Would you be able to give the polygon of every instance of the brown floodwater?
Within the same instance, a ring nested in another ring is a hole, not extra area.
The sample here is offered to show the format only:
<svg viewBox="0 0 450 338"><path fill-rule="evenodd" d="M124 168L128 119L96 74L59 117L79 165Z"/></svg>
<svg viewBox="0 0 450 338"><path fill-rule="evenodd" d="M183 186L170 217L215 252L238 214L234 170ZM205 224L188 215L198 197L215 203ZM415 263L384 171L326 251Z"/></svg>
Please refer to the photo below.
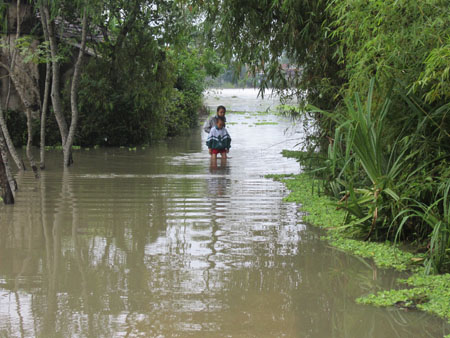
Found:
<svg viewBox="0 0 450 338"><path fill-rule="evenodd" d="M65 171L61 168L62 156L57 150L48 152L48 168L37 181L30 172L17 176L19 187L15 207L0 207L0 337L358 337L441 337L450 331L449 325L440 319L418 312L408 312L398 309L383 309L355 304L355 297L379 290L396 287L397 272L377 269L372 262L342 253L321 240L319 231L304 224L297 205L281 202L287 192L282 184L265 178L264 174L299 172L299 164L280 155L281 149L293 147L301 136L289 129L290 122L272 115L228 114L228 129L233 139L231 157L226 163L211 167L204 142L206 135L199 129L188 136L176 138L144 149L95 149L74 151L75 166Z"/></svg>

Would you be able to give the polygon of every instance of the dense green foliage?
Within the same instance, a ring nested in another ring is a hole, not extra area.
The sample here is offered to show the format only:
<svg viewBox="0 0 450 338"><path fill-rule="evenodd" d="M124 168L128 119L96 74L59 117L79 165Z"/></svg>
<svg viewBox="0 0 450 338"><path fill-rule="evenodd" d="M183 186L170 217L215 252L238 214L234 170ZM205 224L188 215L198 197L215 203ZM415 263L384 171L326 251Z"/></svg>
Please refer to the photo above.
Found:
<svg viewBox="0 0 450 338"><path fill-rule="evenodd" d="M112 13L116 13L101 23L109 32L107 38L96 47L99 51L99 56L90 60L82 79L80 95L81 126L78 139L83 146L97 144L115 146L149 143L153 140L182 133L197 125L198 112L202 105L202 96L208 75L216 75L221 68L214 53L209 49L199 49L194 39L196 29L193 23L195 17L180 1L136 1L117 3ZM105 11L112 5L105 3Z"/></svg>
<svg viewBox="0 0 450 338"><path fill-rule="evenodd" d="M352 91L366 92L370 78L375 77L379 84L378 95L387 96L394 81L400 81L407 90L414 88L417 95L427 97L429 101L435 101L441 99L448 99L450 95L448 84L448 61L444 56L448 51L448 42L450 30L450 13L448 1L442 0L435 0L423 2L414 2L406 0L394 1L369 1L365 0L347 1L334 1L330 2L329 11L334 19L331 25L333 31L332 35L339 40L339 59L345 66L344 74L348 81L345 87ZM433 60L441 53L443 58L438 61Z"/></svg>
<svg viewBox="0 0 450 338"><path fill-rule="evenodd" d="M198 124L198 113L202 106L202 94L206 86L206 77L215 76L222 70L222 64L213 49L202 47L197 39L198 29L195 23L198 15L182 1L137 0L127 1L118 0L92 1L88 5L81 0L75 2L63 0L53 1L40 0L31 2L38 13L42 2L49 6L52 14L68 24L79 25L80 8L86 8L89 14L89 55L85 59L78 94L79 121L75 136L75 144L85 146L101 145L114 146L146 144L158 139L183 133ZM64 76L62 83L63 112L67 120L71 121L71 74L76 50L71 46L77 37L58 41L58 56ZM37 38L42 42L35 50L27 49L27 62L39 63L43 73L46 62L50 60L48 43L44 41L43 31L39 19L35 18L32 38L24 37L28 41ZM19 146L25 145L26 124L16 122L23 121L20 113L14 113L8 123L14 130L14 143ZM62 144L54 114L48 114L46 126L46 141L49 146ZM34 145L39 143L39 124L37 120L34 126ZM62 26L57 29L65 30Z"/></svg>
<svg viewBox="0 0 450 338"><path fill-rule="evenodd" d="M306 139L301 164L314 175L324 179L324 190L341 201L340 208L346 211L345 223L348 232L357 238L374 240L412 241L427 254L426 272L441 272L450 269L450 172L449 168L450 146L449 59L450 9L446 0L431 0L426 2L361 0L297 1L284 0L246 1L225 0L209 6L210 23L219 22L210 32L227 57L238 63L248 64L256 72L263 72L266 80L260 87L264 90L269 82L288 97L294 92L300 100L300 107L286 110L305 123ZM285 53L300 71L293 78L281 69L281 58Z"/></svg>
<svg viewBox="0 0 450 338"><path fill-rule="evenodd" d="M389 115L391 108L391 100L387 99L384 104L373 110L373 87L370 87L367 102L362 104L357 94L354 100L347 100L347 109L345 113L332 116L338 125L333 140L328 149L327 157L319 173L328 178L327 185L333 195L342 199L341 207L347 211L347 223L352 225L355 236L372 236L377 239L389 238L394 240L403 239L428 243L429 249L429 258L427 262L427 271L440 271L446 269L449 242L450 220L448 212L450 202L448 193L450 188L448 162L447 136L438 128L433 127L433 118L438 116L440 123L444 123L449 107L440 107L419 119L419 124L413 132L407 130L408 123L402 123L403 130L391 130ZM423 112L410 101L413 112L420 116ZM427 130L436 129L436 136ZM391 136L387 131L396 132ZM446 140L443 144L438 140Z"/></svg>
<svg viewBox="0 0 450 338"><path fill-rule="evenodd" d="M137 67L124 62L123 69L114 70L114 76L109 76L108 72L110 65L108 61L103 59L92 60L88 66L82 80L80 95L81 127L78 134L81 145L85 146L98 144L102 145L115 146L149 143L153 140L182 133L197 125L198 112L202 104L202 93L204 88L205 72L196 51L184 53L175 57L171 56L169 51L163 52L157 51L159 55L152 55L153 51L150 46L147 54L142 46L136 46L142 54L142 66Z"/></svg>

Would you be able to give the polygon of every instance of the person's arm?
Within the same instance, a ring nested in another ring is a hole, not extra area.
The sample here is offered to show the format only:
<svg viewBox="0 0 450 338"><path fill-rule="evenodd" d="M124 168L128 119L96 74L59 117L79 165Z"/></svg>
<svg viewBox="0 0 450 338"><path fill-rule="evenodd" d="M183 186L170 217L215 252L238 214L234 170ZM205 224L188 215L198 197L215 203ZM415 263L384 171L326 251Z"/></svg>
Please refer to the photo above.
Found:
<svg viewBox="0 0 450 338"><path fill-rule="evenodd" d="M227 130L226 131L227 138L227 142L226 149L228 153L231 147L231 138Z"/></svg>
<svg viewBox="0 0 450 338"><path fill-rule="evenodd" d="M203 129L205 132L209 134L212 128L212 123L213 117L209 117L211 118L208 118L205 122Z"/></svg>
<svg viewBox="0 0 450 338"><path fill-rule="evenodd" d="M210 155L212 152L212 132L210 129L209 133L206 143L207 147L208 147ZM206 132L206 129L205 130Z"/></svg>

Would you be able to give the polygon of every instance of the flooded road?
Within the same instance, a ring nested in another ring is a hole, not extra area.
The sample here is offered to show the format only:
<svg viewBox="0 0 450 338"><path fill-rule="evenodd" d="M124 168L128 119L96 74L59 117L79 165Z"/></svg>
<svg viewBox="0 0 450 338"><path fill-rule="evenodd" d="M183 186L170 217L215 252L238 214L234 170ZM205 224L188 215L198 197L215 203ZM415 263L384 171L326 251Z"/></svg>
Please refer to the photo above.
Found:
<svg viewBox="0 0 450 338"><path fill-rule="evenodd" d="M48 152L48 168L37 181L30 172L18 177L20 189L14 207L0 207L0 337L337 337L441 337L450 331L447 323L422 313L358 305L353 301L356 297L395 285L396 273L377 269L371 262L341 253L320 240L318 231L303 224L298 206L281 202L287 192L282 184L264 178L265 173L298 173L298 163L281 157L280 150L294 146L300 136L289 129L290 122L274 115L228 114L228 129L233 141L228 163L211 169L205 142L206 136L199 128L189 136L177 138L142 149L95 149L75 151L76 166L64 172L60 166L61 154L55 151ZM271 104L255 99L253 91L227 91L207 97L207 105L225 104L235 110L264 110Z"/></svg>

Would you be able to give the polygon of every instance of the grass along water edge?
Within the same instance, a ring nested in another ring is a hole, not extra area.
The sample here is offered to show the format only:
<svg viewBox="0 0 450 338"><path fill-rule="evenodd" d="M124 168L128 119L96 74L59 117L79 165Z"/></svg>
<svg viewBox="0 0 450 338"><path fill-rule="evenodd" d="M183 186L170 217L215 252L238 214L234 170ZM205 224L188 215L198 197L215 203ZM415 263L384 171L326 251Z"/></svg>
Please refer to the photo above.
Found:
<svg viewBox="0 0 450 338"><path fill-rule="evenodd" d="M410 252L390 242L370 242L352 238L346 233L344 223L345 211L337 209L335 200L320 192L320 180L314 178L305 173L297 175L267 175L266 177L284 183L291 193L283 201L297 203L305 214L303 218L307 223L324 229L327 234L321 238L329 241L332 246L347 253L366 258L371 258L379 268L391 268L401 271L410 271L411 275L407 280L397 280L405 288L382 291L361 297L356 300L359 304L368 304L378 306L397 306L412 309L418 309L433 314L450 321L450 274L432 275L425 275L423 264L424 260L424 254Z"/></svg>

